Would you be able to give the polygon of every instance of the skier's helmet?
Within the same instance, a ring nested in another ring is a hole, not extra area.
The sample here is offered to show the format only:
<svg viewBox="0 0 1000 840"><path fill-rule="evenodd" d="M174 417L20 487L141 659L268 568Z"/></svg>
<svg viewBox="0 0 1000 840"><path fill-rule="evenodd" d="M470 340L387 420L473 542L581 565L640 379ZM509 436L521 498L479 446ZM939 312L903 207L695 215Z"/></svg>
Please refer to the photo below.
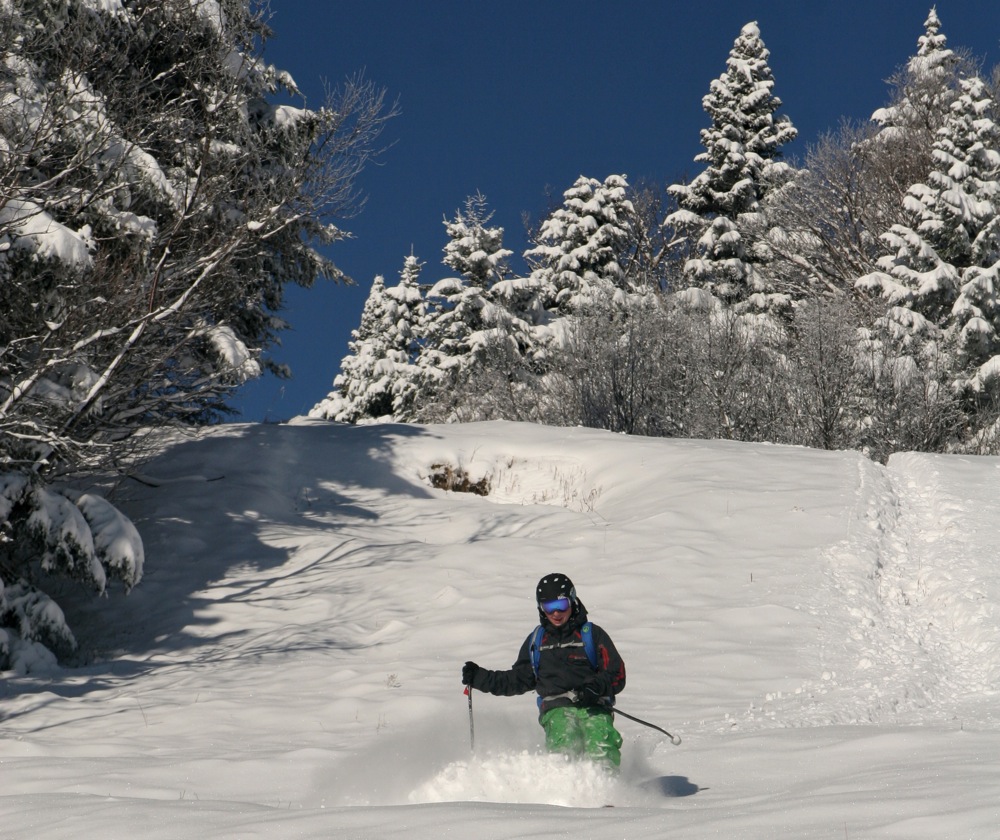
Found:
<svg viewBox="0 0 1000 840"><path fill-rule="evenodd" d="M572 582L566 575L558 573L550 573L542 578L539 582L536 589L536 600L539 604L565 597L575 604L577 600L575 587Z"/></svg>

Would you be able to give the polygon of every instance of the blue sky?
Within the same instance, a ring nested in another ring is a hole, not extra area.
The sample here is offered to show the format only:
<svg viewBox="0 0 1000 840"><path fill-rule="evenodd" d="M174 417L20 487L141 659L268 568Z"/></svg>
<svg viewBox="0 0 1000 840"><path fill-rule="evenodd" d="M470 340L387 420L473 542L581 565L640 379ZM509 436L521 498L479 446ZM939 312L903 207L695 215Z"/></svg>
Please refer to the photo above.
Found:
<svg viewBox="0 0 1000 840"><path fill-rule="evenodd" d="M730 48L745 23L756 19L769 52L777 93L800 138L784 148L789 159L799 158L822 133L835 129L842 118L864 119L888 100L887 78L913 55L931 3L924 0L884 0L715 2L523 0L490 3L465 0L365 0L270 0L273 35L264 57L293 75L311 105L322 105L325 80L334 85L361 70L401 108L382 136L389 149L359 180L368 201L361 215L341 223L356 239L330 248L329 255L358 284L353 288L322 282L310 290L291 289L284 317L292 326L271 355L294 370L289 382L268 377L245 386L234 403L246 421L280 420L305 413L329 392L375 274L394 284L405 256L412 252L426 263L422 279L433 282L449 273L440 261L445 240L443 217L452 217L468 195L482 191L517 258L526 247L521 216L536 218L581 175L602 179L613 173L671 184L698 172L699 132L709 121L700 104L712 79L722 74ZM1000 63L1000 9L995 0L941 0L935 5L950 48L967 48L990 68Z"/></svg>

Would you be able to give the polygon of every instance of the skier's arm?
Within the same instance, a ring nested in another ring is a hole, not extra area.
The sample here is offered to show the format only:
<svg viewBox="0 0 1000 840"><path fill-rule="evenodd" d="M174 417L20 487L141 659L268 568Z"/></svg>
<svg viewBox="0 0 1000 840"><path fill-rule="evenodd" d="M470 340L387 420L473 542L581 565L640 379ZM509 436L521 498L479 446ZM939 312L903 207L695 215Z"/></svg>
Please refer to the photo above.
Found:
<svg viewBox="0 0 1000 840"><path fill-rule="evenodd" d="M483 692L501 696L510 696L522 694L535 689L535 677L530 657L530 634L520 649L517 660L510 670L491 670L480 667L473 673L472 687Z"/></svg>

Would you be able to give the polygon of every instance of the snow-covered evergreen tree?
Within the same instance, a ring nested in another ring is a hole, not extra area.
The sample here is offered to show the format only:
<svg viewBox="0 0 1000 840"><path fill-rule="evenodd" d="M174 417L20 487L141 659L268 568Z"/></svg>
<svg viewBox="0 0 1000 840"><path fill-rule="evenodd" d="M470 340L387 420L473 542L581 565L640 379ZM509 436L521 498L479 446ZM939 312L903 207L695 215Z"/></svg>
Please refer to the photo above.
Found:
<svg viewBox="0 0 1000 840"><path fill-rule="evenodd" d="M958 92L961 77L975 75L975 63L961 52L948 49L936 12L932 8L919 41L917 52L890 81L893 87L891 104L875 112L869 125L842 124L837 132L825 135L806 152L803 168L788 185L767 195L761 235L774 258L766 267L767 281L802 298L813 292L847 294L857 277L869 273L885 251L879 236L896 224L908 226L899 197L913 185L928 183L937 129L941 127Z"/></svg>
<svg viewBox="0 0 1000 840"><path fill-rule="evenodd" d="M627 280L620 259L625 243L629 241L635 211L627 193L627 181L624 175L610 175L602 182L582 175L563 195L563 203L545 219L534 239L534 245L523 255L533 268L530 280L540 296L545 309L555 315L571 314L600 303L627 288Z"/></svg>
<svg viewBox="0 0 1000 840"><path fill-rule="evenodd" d="M383 275L376 275L363 310L359 327L351 332L352 338L348 345L350 352L341 362L340 371L334 379L334 391L310 410L309 417L354 423L364 418L377 418L392 415L395 365L400 362L407 363L406 351L393 348L390 335L394 320L395 304L386 299Z"/></svg>
<svg viewBox="0 0 1000 840"><path fill-rule="evenodd" d="M343 358L331 393L309 411L309 417L352 423L380 420L410 420L418 397L416 361L420 351L425 306L419 280L422 264L416 256L406 256L397 286L386 288L382 275L376 276L362 312L361 323L352 333L348 355Z"/></svg>
<svg viewBox="0 0 1000 840"><path fill-rule="evenodd" d="M30 580L61 574L76 580L95 593L104 593L112 580L120 582L128 592L143 579L144 550L137 528L107 500L93 492L83 493L67 488L48 490L38 479L15 471L0 472L0 670L23 670L21 662L56 662L52 653L64 656L76 650L76 641L59 606Z"/></svg>
<svg viewBox="0 0 1000 840"><path fill-rule="evenodd" d="M341 278L339 270L315 248L344 236L325 220L348 208L357 156L366 157L378 109L364 85L347 84L337 108L313 110L268 101L275 95L299 96L292 77L263 62L259 49L269 33L257 3L245 0L205 3L173 0L152 4L65 2L0 5L4 32L0 133L11 165L2 169L0 220L0 307L18 350L0 356L0 423L5 430L46 438L67 461L94 439L122 440L137 425L168 420L200 421L218 417L231 390L272 365L265 354L286 324L278 317L286 284L309 285L319 277Z"/></svg>
<svg viewBox="0 0 1000 840"><path fill-rule="evenodd" d="M933 145L933 167L926 182L911 187L903 203L909 224L894 226L882 237L893 252L879 260L878 270L858 279L857 287L883 297L891 306L887 317L913 336L926 335L932 327L942 329L957 353L958 365L989 366L976 374L977 387L996 384L1000 369L991 361L1000 348L1000 315L997 298L1000 262L1000 128L989 116L995 106L982 79L975 77L961 81L959 95L953 102Z"/></svg>
<svg viewBox="0 0 1000 840"><path fill-rule="evenodd" d="M1000 185L996 182L1000 169L1000 129L989 115L993 108L992 100L983 81L976 77L961 82L959 95L953 102L935 143L933 155L935 167L928 177L928 184L913 186L905 206L918 218L918 227L942 259L960 268L992 263L996 256L996 219L1000 203Z"/></svg>
<svg viewBox="0 0 1000 840"><path fill-rule="evenodd" d="M791 177L791 169L780 160L782 147L798 135L788 116L776 114L783 102L773 93L774 77L768 62L769 56L756 22L746 23L728 56L726 71L710 84L710 92L703 98L703 107L711 118L711 126L701 131L701 143L706 150L694 158L707 167L689 183L669 187L680 208L665 221L689 239L690 254L684 270L689 283L714 289L725 299L743 299L757 287L752 266L766 257L742 234L740 217L756 212L768 192Z"/></svg>
<svg viewBox="0 0 1000 840"><path fill-rule="evenodd" d="M444 222L448 237L443 262L455 271L470 285L485 289L491 288L496 283L506 278L510 272L508 261L513 252L503 247L504 228L489 225L493 214L486 209L486 199L480 192L467 198L464 211L457 211L453 220Z"/></svg>
<svg viewBox="0 0 1000 840"><path fill-rule="evenodd" d="M884 139L912 137L913 133L923 133L933 137L947 115L950 104L956 96L957 68L961 59L947 45L947 38L941 30L941 23L935 8L931 8L924 25L925 31L917 40L917 53L910 58L904 71L895 79L896 93L892 104L874 111L871 119L883 127Z"/></svg>
<svg viewBox="0 0 1000 840"><path fill-rule="evenodd" d="M635 210L628 196L628 184L624 175L610 175L603 182L582 175L563 195L563 203L548 215L533 238L534 245L523 253L532 270L529 275L499 282L492 288L493 298L509 315L509 323L517 334L516 340L528 367L538 372L547 368L546 358L553 347L564 346L573 315L610 305L629 293L629 279L621 261L634 241Z"/></svg>
<svg viewBox="0 0 1000 840"><path fill-rule="evenodd" d="M400 281L396 286L387 288L385 292L386 298L393 303L392 317L387 338L388 346L393 349L392 415L396 420L405 421L412 420L420 399L419 386L419 372L416 366L423 342L423 329L426 307L420 276L424 265L416 256L411 254L404 259L404 266L400 273Z"/></svg>
<svg viewBox="0 0 1000 840"><path fill-rule="evenodd" d="M935 159L940 165L931 184L939 189L943 213L950 213L957 222L945 236L952 241L940 251L945 254L954 253L953 261L962 273L957 298L951 310L951 331L955 336L961 364L976 366L976 371L968 385L974 390L1000 391L1000 218L1000 128L990 115L996 113L996 105L983 81L977 77L962 82L960 95L951 106L951 113L940 133L939 143L935 145ZM923 195L925 206L931 197Z"/></svg>
<svg viewBox="0 0 1000 840"><path fill-rule="evenodd" d="M444 221L449 240L444 247L443 263L459 272L459 276L443 278L428 289L421 333L421 347L417 362L420 371L426 400L436 401L434 393L453 386L457 378L483 359L488 345L523 327L494 293L494 287L509 274L508 259L512 252L503 247L503 228L488 226L492 215L486 211L485 198L479 193L467 199L465 210L457 213L454 221Z"/></svg>
<svg viewBox="0 0 1000 840"><path fill-rule="evenodd" d="M400 281L396 286L387 288L385 294L395 305L390 333L390 345L400 349L405 349L408 363L413 364L419 354L426 307L421 276L425 264L412 254L404 258L404 265L400 272Z"/></svg>

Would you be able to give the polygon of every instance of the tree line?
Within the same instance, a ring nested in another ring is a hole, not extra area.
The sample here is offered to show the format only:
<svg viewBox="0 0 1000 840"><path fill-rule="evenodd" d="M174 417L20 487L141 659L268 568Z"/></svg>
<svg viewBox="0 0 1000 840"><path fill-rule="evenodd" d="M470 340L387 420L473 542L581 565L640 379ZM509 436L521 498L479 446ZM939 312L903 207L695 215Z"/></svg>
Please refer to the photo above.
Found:
<svg viewBox="0 0 1000 840"><path fill-rule="evenodd" d="M997 72L986 78L970 55L950 48L932 8L913 56L892 81L890 103L864 124L844 124L815 142L798 166L783 160L782 149L797 133L777 94L767 51L756 22L745 25L702 103L711 123L701 134L700 173L688 182L661 187L629 184L624 175L578 179L530 236L526 273L514 274L502 235L481 195L472 196L445 226L444 262L451 275L425 282L426 265L410 254L396 284L377 276L331 392L310 415L353 423L380 420L435 422L504 419L604 428L633 434L766 441L862 451L881 462L900 450L990 453L998 451L1000 376L1000 139Z"/></svg>

